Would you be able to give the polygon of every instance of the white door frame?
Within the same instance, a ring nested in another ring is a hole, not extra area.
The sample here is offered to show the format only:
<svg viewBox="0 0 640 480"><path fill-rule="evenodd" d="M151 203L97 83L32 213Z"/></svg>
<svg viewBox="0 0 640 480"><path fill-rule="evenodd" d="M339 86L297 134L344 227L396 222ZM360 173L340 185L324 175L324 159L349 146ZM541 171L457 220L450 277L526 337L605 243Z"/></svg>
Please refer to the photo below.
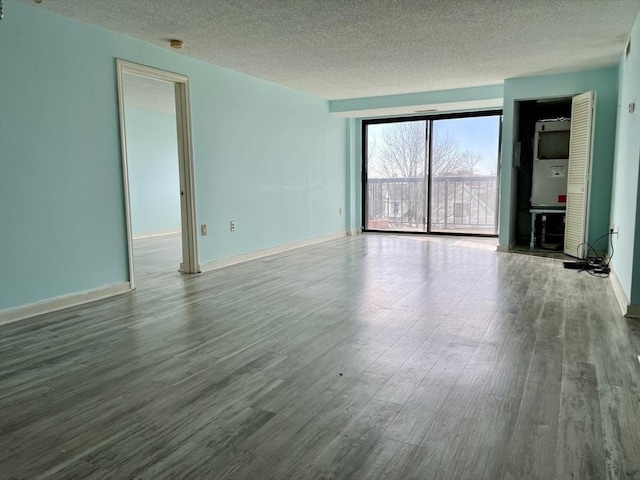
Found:
<svg viewBox="0 0 640 480"><path fill-rule="evenodd" d="M126 138L123 79L125 73L162 81L173 83L175 87L177 134L181 213L182 259L179 270L185 273L200 273L200 267L198 261L198 254L194 167L193 156L191 119L189 77L125 61L120 59L116 59L121 146L128 254L129 268L129 280L133 290L135 286L133 248L133 235L131 221L130 192Z"/></svg>

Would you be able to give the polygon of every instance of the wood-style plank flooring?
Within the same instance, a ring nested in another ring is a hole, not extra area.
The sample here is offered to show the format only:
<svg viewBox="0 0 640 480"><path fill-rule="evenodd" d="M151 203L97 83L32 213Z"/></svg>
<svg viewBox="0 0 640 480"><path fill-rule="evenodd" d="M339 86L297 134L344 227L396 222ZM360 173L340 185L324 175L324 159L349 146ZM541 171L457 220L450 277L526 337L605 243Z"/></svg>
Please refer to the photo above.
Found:
<svg viewBox="0 0 640 480"><path fill-rule="evenodd" d="M342 238L198 275L184 276L176 271L180 255L175 236L137 241L137 292L0 327L0 479L473 479L640 479L640 322L622 318L608 280L562 268L560 260L495 252L495 240L383 235L369 235Z"/></svg>

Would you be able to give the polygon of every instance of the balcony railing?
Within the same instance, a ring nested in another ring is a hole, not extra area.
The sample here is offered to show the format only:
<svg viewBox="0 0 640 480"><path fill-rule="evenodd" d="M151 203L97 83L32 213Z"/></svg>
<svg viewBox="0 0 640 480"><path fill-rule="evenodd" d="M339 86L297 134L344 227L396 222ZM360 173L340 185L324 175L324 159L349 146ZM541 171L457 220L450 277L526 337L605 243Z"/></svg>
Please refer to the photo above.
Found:
<svg viewBox="0 0 640 480"><path fill-rule="evenodd" d="M497 217L497 176L442 176L433 178L431 184L432 189L430 211L431 231L461 232L491 234L496 233ZM427 212L427 187L425 178L368 178L367 197L368 229L426 231Z"/></svg>

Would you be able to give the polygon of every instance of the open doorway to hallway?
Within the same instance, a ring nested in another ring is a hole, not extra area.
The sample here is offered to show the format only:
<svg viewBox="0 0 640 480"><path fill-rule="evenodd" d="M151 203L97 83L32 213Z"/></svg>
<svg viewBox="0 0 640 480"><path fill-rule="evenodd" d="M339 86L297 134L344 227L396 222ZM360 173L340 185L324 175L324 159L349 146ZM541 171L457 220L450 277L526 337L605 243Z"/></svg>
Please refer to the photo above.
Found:
<svg viewBox="0 0 640 480"><path fill-rule="evenodd" d="M138 281L148 284L156 278L179 271L186 273L199 273L195 224L195 201L188 87L188 78L179 75L125 62L118 61L118 77L125 199L130 270L130 280L133 286Z"/></svg>
<svg viewBox="0 0 640 480"><path fill-rule="evenodd" d="M177 271L181 255L180 187L179 182L178 153L174 84L126 73L123 77L125 113L125 121L133 250L136 277L139 282L163 272Z"/></svg>

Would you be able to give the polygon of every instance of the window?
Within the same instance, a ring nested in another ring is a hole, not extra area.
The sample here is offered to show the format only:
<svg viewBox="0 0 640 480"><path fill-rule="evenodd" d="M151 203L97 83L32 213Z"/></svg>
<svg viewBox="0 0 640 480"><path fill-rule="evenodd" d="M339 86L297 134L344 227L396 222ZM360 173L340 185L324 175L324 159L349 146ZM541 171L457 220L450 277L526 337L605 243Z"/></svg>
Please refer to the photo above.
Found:
<svg viewBox="0 0 640 480"><path fill-rule="evenodd" d="M498 197L498 165L501 113L495 111L479 114L444 117L426 117L363 121L363 157L364 179L363 197L365 230L385 230L390 231L456 233L495 235L497 231Z"/></svg>

